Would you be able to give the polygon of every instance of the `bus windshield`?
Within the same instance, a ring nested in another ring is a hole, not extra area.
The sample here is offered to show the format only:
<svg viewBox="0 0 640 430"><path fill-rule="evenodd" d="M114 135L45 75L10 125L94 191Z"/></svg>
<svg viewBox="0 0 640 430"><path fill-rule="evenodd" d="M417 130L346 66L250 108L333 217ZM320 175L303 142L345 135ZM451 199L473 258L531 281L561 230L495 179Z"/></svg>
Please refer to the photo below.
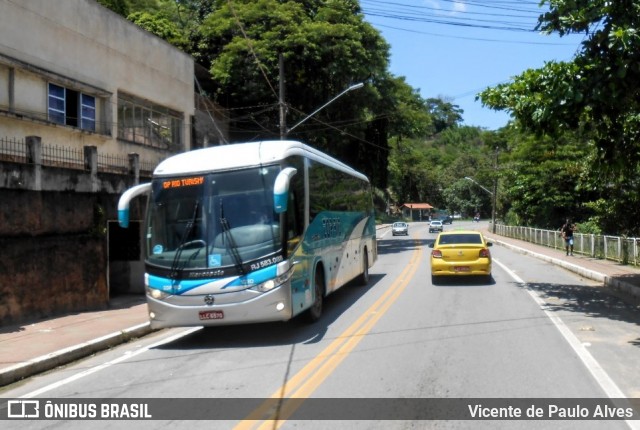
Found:
<svg viewBox="0 0 640 430"><path fill-rule="evenodd" d="M158 178L153 181L148 214L146 236L146 259L151 268L168 269L172 272L223 269L226 276L233 272L240 274L246 273L253 261L280 261L275 258L265 258L281 252L282 244L280 237L279 215L274 212L273 187L276 176L280 170L279 165L241 170L170 178Z"/></svg>

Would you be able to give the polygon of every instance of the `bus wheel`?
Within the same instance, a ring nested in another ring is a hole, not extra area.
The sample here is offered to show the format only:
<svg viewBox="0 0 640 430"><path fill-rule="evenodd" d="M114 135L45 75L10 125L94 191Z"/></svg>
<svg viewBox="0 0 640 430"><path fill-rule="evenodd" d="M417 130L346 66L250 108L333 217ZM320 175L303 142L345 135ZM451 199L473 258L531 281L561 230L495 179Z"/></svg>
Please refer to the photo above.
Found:
<svg viewBox="0 0 640 430"><path fill-rule="evenodd" d="M322 267L318 267L315 274L314 289L314 301L308 311L308 322L313 323L319 320L322 314L323 307L324 285L324 277L322 271Z"/></svg>
<svg viewBox="0 0 640 430"><path fill-rule="evenodd" d="M368 254L366 249L364 249L363 254L362 263L363 261L363 272L358 276L357 281L358 285L364 286L368 285L370 277L369 273Z"/></svg>

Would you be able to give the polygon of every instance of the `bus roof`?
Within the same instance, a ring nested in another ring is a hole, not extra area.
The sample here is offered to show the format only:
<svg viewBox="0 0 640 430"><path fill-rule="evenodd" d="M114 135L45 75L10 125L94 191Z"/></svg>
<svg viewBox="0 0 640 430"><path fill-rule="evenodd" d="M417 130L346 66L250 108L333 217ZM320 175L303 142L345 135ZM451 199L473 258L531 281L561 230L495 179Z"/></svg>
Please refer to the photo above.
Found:
<svg viewBox="0 0 640 430"><path fill-rule="evenodd" d="M161 162L154 171L154 177L161 176L170 176L218 171L232 170L241 168L254 167L267 164L272 164L293 155L304 156L369 182L366 176L334 158L298 141L282 140L274 140L224 145L189 151L172 156Z"/></svg>

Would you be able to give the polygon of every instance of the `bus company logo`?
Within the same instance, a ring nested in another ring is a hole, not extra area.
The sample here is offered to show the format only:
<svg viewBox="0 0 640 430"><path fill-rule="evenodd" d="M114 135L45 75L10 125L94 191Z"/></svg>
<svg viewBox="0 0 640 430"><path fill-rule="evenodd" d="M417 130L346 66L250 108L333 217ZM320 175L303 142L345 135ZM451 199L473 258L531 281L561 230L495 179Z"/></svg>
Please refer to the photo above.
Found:
<svg viewBox="0 0 640 430"><path fill-rule="evenodd" d="M193 273L189 273L187 276L191 279L196 279L205 278L213 276L215 277L219 277L224 275L224 270L215 270L213 271L204 271Z"/></svg>
<svg viewBox="0 0 640 430"><path fill-rule="evenodd" d="M39 418L40 413L40 409L39 400L8 400L8 418Z"/></svg>

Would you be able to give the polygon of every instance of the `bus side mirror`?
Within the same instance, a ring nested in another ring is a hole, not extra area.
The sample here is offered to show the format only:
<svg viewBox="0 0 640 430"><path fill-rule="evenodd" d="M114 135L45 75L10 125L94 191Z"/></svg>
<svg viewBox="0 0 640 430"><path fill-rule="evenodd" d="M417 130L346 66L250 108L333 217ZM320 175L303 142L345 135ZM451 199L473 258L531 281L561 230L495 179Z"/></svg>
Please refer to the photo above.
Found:
<svg viewBox="0 0 640 430"><path fill-rule="evenodd" d="M123 228L127 228L129 224L129 209L130 201L134 198L140 195L148 192L151 188L151 183L145 183L133 187L125 191L119 200L118 205L118 217L119 225Z"/></svg>
<svg viewBox="0 0 640 430"><path fill-rule="evenodd" d="M287 208L288 198L288 193L290 181L291 177L297 173L297 169L291 167L287 167L280 172L276 178L274 185L274 209L277 214L286 212Z"/></svg>

